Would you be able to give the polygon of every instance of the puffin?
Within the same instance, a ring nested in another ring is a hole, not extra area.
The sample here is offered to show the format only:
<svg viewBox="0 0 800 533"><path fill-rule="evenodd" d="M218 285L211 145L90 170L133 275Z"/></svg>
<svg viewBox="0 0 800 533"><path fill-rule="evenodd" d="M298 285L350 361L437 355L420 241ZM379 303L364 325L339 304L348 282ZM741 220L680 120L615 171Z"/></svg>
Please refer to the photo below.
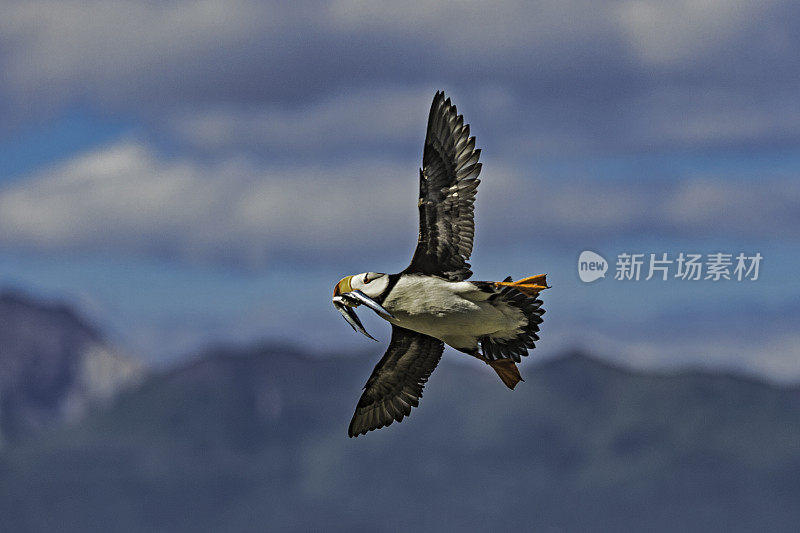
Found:
<svg viewBox="0 0 800 533"><path fill-rule="evenodd" d="M474 203L482 165L469 126L442 90L434 95L429 115L419 178L419 234L416 248L409 266L397 274L369 272L346 276L335 285L332 302L354 330L372 339L354 310L363 305L391 324L392 331L389 346L367 380L348 429L348 436L355 437L403 420L419 403L425 384L442 357L445 345L482 361L494 370L505 385L512 390L522 379L516 364L535 347L545 311L538 294L548 287L545 273L514 281L509 277L501 281L471 281L471 265L467 262L473 249L474 231Z"/></svg>

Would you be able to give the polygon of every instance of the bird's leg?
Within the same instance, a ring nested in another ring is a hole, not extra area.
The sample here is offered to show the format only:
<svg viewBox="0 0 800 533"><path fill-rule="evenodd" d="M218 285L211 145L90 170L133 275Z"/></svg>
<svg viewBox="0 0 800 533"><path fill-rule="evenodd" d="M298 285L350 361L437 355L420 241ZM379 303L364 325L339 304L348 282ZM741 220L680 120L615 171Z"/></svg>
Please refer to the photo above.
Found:
<svg viewBox="0 0 800 533"><path fill-rule="evenodd" d="M533 276L513 282L511 281L494 282L495 285L500 287L505 286L513 287L531 297L536 297L540 291L551 287L547 286L546 274Z"/></svg>

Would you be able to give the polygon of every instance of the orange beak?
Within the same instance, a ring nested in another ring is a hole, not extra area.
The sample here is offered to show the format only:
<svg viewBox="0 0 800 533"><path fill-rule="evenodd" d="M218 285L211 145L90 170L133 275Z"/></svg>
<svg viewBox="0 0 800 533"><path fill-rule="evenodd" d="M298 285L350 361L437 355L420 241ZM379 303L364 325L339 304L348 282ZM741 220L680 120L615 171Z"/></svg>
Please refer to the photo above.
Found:
<svg viewBox="0 0 800 533"><path fill-rule="evenodd" d="M351 284L351 280L353 276L348 276L341 279L337 284L334 289L333 295L334 297L341 294L350 292L352 291Z"/></svg>
<svg viewBox="0 0 800 533"><path fill-rule="evenodd" d="M339 281L334 289L333 296L333 305L340 313L353 329L373 340L378 340L373 337L364 329L363 325L355 312L354 307L364 303L374 309L380 310L386 312L383 308L359 291L352 292L351 282L352 276L348 276ZM348 293L353 299L347 299L342 295Z"/></svg>

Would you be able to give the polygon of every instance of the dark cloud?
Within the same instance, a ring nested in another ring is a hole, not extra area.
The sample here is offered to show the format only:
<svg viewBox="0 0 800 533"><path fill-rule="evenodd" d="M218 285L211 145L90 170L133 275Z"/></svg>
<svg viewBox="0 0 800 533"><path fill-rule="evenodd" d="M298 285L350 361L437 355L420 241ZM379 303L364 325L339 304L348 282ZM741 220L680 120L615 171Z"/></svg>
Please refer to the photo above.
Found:
<svg viewBox="0 0 800 533"><path fill-rule="evenodd" d="M385 91L449 89L488 134L514 141L533 152L691 147L736 143L796 143L800 135L800 108L794 104L800 81L798 57L800 9L792 2L727 3L631 1L503 2L488 4L445 2L425 7L400 1L382 5L353 1L319 3L199 2L128 3L127 1L13 2L3 8L1 65L5 76L0 84L10 124L24 123L26 117L76 101L88 101L107 110L126 110L154 120L179 109L181 114L226 109L232 114L302 113L335 96Z"/></svg>

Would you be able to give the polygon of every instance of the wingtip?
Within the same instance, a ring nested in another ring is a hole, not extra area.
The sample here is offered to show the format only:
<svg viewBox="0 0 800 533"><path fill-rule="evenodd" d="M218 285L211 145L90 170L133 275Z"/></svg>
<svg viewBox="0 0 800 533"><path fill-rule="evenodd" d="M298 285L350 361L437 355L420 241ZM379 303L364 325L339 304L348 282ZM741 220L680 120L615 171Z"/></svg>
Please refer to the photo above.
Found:
<svg viewBox="0 0 800 533"><path fill-rule="evenodd" d="M348 427L348 438L355 438L362 434L366 434L366 432L362 426L357 431L354 426L355 426L356 417L354 416L350 423Z"/></svg>

